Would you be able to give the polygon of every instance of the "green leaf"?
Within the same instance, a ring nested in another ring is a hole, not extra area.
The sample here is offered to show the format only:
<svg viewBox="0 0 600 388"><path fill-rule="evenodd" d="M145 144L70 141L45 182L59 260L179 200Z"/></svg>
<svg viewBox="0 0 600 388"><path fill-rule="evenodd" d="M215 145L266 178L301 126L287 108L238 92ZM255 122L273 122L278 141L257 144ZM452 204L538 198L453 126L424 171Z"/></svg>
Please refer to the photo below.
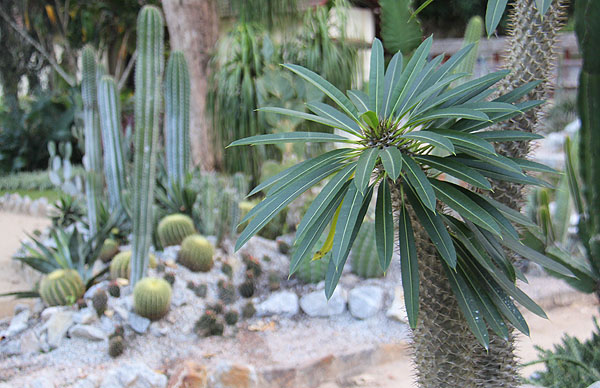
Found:
<svg viewBox="0 0 600 388"><path fill-rule="evenodd" d="M493 206L487 201L486 201L482 195L460 187L459 190L469 197L491 215L498 224L502 230L502 232L507 234L511 236L516 239L520 239L518 233L515 229L512 224L497 208Z"/></svg>
<svg viewBox="0 0 600 388"><path fill-rule="evenodd" d="M488 121L489 117L484 113L476 110L450 107L451 108L442 108L429 111L425 113L419 114L412 117L407 125L413 125L421 123L424 123L438 119L467 119L483 121Z"/></svg>
<svg viewBox="0 0 600 388"><path fill-rule="evenodd" d="M514 304L511 299L500 286L493 281L488 275L483 275L480 279L484 285L485 289L487 290L487 294L501 313L511 324L525 335L530 336L530 331L526 321L518 309Z"/></svg>
<svg viewBox="0 0 600 388"><path fill-rule="evenodd" d="M451 153L454 153L454 147L451 141L447 138L435 132L427 131L413 131L402 135L401 138L417 140L421 142L424 142L444 149Z"/></svg>
<svg viewBox="0 0 600 388"><path fill-rule="evenodd" d="M473 135L459 132L452 130L436 129L435 132L448 138L454 145L463 149L467 149L488 154L496 154L494 147L487 141L479 138Z"/></svg>
<svg viewBox="0 0 600 388"><path fill-rule="evenodd" d="M510 159L500 155L477 151L473 149L460 146L456 149L474 158L463 157L459 155L455 160L477 169L485 176L489 172L493 172L497 174L504 174L505 172L510 176L519 177L527 180L528 177L524 174L519 166ZM533 184L534 180L527 182Z"/></svg>
<svg viewBox="0 0 600 388"><path fill-rule="evenodd" d="M403 159L402 154L398 148L393 146L383 148L380 152L380 157L384 168L388 176L395 182L400 174L402 169L402 161Z"/></svg>
<svg viewBox="0 0 600 388"><path fill-rule="evenodd" d="M399 247L401 267L402 282L404 293L405 304L408 318L411 328L415 328L418 320L419 300L419 283L418 258L414 238L413 228L411 224L410 217L403 203L399 215Z"/></svg>
<svg viewBox="0 0 600 388"><path fill-rule="evenodd" d="M544 16L550 7L552 0L535 0L536 7L542 17Z"/></svg>
<svg viewBox="0 0 600 388"><path fill-rule="evenodd" d="M394 235L394 230L392 210L390 189L389 184L387 179L383 179L379 186L375 212L375 230L376 244L380 265L383 271L386 272L390 264L393 253Z"/></svg>
<svg viewBox="0 0 600 388"><path fill-rule="evenodd" d="M538 80L532 81L516 88L507 93L500 96L493 101L513 103L517 101L522 97L526 95L531 91L537 87L542 81Z"/></svg>
<svg viewBox="0 0 600 388"><path fill-rule="evenodd" d="M341 256L341 261L337 266L334 260L330 260L325 282L325 293L328 300L331 297L338 283L351 248L361 227L364 218L369 206L373 192L373 186L370 186L363 198L361 207L356 218L356 222L350 236L347 249ZM336 230L339 224L339 220L336 226Z"/></svg>
<svg viewBox="0 0 600 388"><path fill-rule="evenodd" d="M467 283L460 272L455 272L444 263L442 263L450 284L459 306L466 320L468 325L472 332L485 349L489 349L489 337L486 325L481 312L482 309Z"/></svg>
<svg viewBox="0 0 600 388"><path fill-rule="evenodd" d="M302 119L319 123L328 126L333 127L337 127L336 122L319 116L303 112L293 110L289 109L274 107L265 107L257 109L258 111L268 113L272 113L290 116Z"/></svg>
<svg viewBox="0 0 600 388"><path fill-rule="evenodd" d="M459 163L450 158L443 158L443 157L424 155L426 156L417 156L414 158L433 168L459 179L476 187L487 190L492 190L491 186L488 180L481 174L474 169L468 167L461 163Z"/></svg>
<svg viewBox="0 0 600 388"><path fill-rule="evenodd" d="M544 255L537 251L510 237L505 235L503 239L500 242L501 244L517 253L525 258L537 263L543 267L568 277L575 277L575 275L566 267L555 260Z"/></svg>
<svg viewBox="0 0 600 388"><path fill-rule="evenodd" d="M402 74L403 60L402 54L399 50L392 58L387 68L384 79L384 83L385 87L384 92L383 107L383 111L382 118L388 118L391 108L391 101L392 93L396 84L399 80Z"/></svg>
<svg viewBox="0 0 600 388"><path fill-rule="evenodd" d="M476 136L480 138L489 142L495 142L518 141L526 141L538 139L542 139L544 137L538 134L521 131L513 130L495 130L491 131L485 131L472 133L472 135Z"/></svg>
<svg viewBox="0 0 600 388"><path fill-rule="evenodd" d="M350 100L340 91L328 81L312 71L298 65L290 64L285 64L284 66L319 89L329 97L344 111L355 120L358 120L358 114L356 109Z"/></svg>
<svg viewBox="0 0 600 388"><path fill-rule="evenodd" d="M361 133L362 131L359 125L349 117L331 106L320 102L314 102L306 104L309 109L318 115L327 119L335 123L335 127L345 131L356 136L362 137Z"/></svg>
<svg viewBox="0 0 600 388"><path fill-rule="evenodd" d="M513 161L518 165L525 171L532 171L553 174L560 174L562 173L546 165L529 160L520 158L509 158Z"/></svg>
<svg viewBox="0 0 600 388"><path fill-rule="evenodd" d="M357 219L363 202L364 196L356 187L356 185L350 185L350 186L343 200L338 221L336 227L332 252L332 259L337 269L339 267L350 248L351 233L357 223L363 222Z"/></svg>
<svg viewBox="0 0 600 388"><path fill-rule="evenodd" d="M354 184L361 194L364 193L365 188L368 186L375 165L379 154L379 148L369 148L361 152L356 165Z"/></svg>
<svg viewBox="0 0 600 388"><path fill-rule="evenodd" d="M375 107L376 118L383 110L384 86L384 75L385 75L383 46L379 39L375 38L372 45L370 66L369 87L369 91L371 106Z"/></svg>
<svg viewBox="0 0 600 388"><path fill-rule="evenodd" d="M422 71L417 75L411 85L407 85L401 96L402 102L397 108L395 112L396 117L403 117L405 113L420 101L418 97L420 92L424 87L427 81L435 71L435 67L440 64L444 56L440 55L435 58L426 64ZM430 96L429 91L434 92L440 89L438 88L431 88L423 93Z"/></svg>
<svg viewBox="0 0 600 388"><path fill-rule="evenodd" d="M430 179L438 198L454 210L462 217L471 221L475 224L501 237L501 231L499 226L491 215L475 202L452 184L434 179Z"/></svg>
<svg viewBox="0 0 600 388"><path fill-rule="evenodd" d="M488 38L492 36L501 19L507 4L509 0L488 0L485 18L486 29L488 34Z"/></svg>
<svg viewBox="0 0 600 388"><path fill-rule="evenodd" d="M408 182L415 191L417 195L427 208L434 212L436 211L436 197L432 187L425 174L417 163L409 156L404 156L403 159L404 163L402 167L405 172Z"/></svg>
<svg viewBox="0 0 600 388"><path fill-rule="evenodd" d="M376 113L372 111L366 111L360 116L363 121L371 128L376 131L378 130L379 123L378 118Z"/></svg>
<svg viewBox="0 0 600 388"><path fill-rule="evenodd" d="M565 172L567 175L568 184L573 200L574 205L576 210L578 214L583 214L585 211L583 200L584 200L580 185L578 176L575 169L575 159L573 153L573 149L571 145L571 140L568 136L565 141L564 151L565 153Z"/></svg>
<svg viewBox="0 0 600 388"><path fill-rule="evenodd" d="M482 198L489 202L492 206L499 210L503 215L511 221L526 227L536 227L537 225L531 221L531 220L521 213L497 201L492 198L486 196L482 196Z"/></svg>
<svg viewBox="0 0 600 388"><path fill-rule="evenodd" d="M502 102L486 101L481 101L477 102L470 102L462 104L456 107L477 110L486 113L521 113L518 108L514 105L507 103Z"/></svg>
<svg viewBox="0 0 600 388"><path fill-rule="evenodd" d="M295 131L297 132L292 132L271 134L252 136L232 142L228 147L246 145L272 144L289 143L299 142L303 143L332 142L353 142L349 139L335 134L315 132L305 132Z"/></svg>
<svg viewBox="0 0 600 388"><path fill-rule="evenodd" d="M359 90L352 90L347 92L351 100L358 110L358 114L361 115L368 111L373 109L369 106L370 102L369 96L365 93Z"/></svg>
<svg viewBox="0 0 600 388"><path fill-rule="evenodd" d="M297 240L302 238L306 230L309 229L313 222L319 219L333 200L343 191L347 190L347 186L352 183L349 180L353 173L355 167L353 164L345 167L332 178L323 188L315 198L307 210L296 230L296 238Z"/></svg>
<svg viewBox="0 0 600 388"><path fill-rule="evenodd" d="M518 112L500 113L493 113L489 115L491 121L485 122L470 120L463 120L451 126L450 129L463 132L471 132L489 127L492 124L507 120L513 117L515 117L537 106L541 105L544 101L526 101L515 105L518 109Z"/></svg>
<svg viewBox="0 0 600 388"><path fill-rule="evenodd" d="M443 259L451 268L455 268L457 259L456 252L451 238L439 215L423 206L412 190L405 184L405 193L418 218Z"/></svg>

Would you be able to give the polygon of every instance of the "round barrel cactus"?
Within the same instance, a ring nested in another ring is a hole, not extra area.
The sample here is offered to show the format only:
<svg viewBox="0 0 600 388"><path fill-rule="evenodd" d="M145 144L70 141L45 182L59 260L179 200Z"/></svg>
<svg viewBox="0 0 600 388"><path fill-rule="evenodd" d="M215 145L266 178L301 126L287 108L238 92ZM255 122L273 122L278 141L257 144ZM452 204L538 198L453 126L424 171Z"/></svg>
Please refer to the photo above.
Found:
<svg viewBox="0 0 600 388"><path fill-rule="evenodd" d="M165 316L169 309L172 292L171 287L167 281L159 278L144 278L136 284L133 294L134 298L134 308L136 313L151 320L157 320Z"/></svg>
<svg viewBox="0 0 600 388"><path fill-rule="evenodd" d="M174 214L164 217L159 223L157 231L160 242L163 247L181 244L186 237L195 233L195 229L193 221L189 216L182 214Z"/></svg>
<svg viewBox="0 0 600 388"><path fill-rule="evenodd" d="M195 272L199 271L206 272L210 271L213 266L214 247L212 245L207 239L200 235L195 234L187 237L183 240L178 256L178 261L186 267Z"/></svg>
<svg viewBox="0 0 600 388"><path fill-rule="evenodd" d="M119 253L115 255L110 265L110 275L111 279L115 279L120 278L129 279L131 269L130 267L132 251L125 251ZM157 266L157 262L155 257L152 253L149 256L149 264L151 268L155 268Z"/></svg>
<svg viewBox="0 0 600 388"><path fill-rule="evenodd" d="M70 269L60 269L52 272L43 279L41 283L39 292L42 299L48 306L65 305L72 304L83 295L85 291L85 287L81 278L77 271Z"/></svg>
<svg viewBox="0 0 600 388"><path fill-rule="evenodd" d="M99 256L101 260L105 263L109 262L119 251L119 245L117 241L113 239L106 239L103 244Z"/></svg>

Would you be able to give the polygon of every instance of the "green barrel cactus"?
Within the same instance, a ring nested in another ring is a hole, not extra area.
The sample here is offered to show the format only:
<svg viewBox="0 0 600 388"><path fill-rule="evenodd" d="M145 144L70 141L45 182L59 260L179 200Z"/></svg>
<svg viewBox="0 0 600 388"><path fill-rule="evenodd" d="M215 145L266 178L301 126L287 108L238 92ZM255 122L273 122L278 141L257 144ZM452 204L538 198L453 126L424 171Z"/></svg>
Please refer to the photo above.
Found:
<svg viewBox="0 0 600 388"><path fill-rule="evenodd" d="M178 261L183 265L192 271L197 272L197 271L206 272L210 271L213 266L214 247L212 245L207 239L200 235L195 234L187 237L183 240L178 256Z"/></svg>
<svg viewBox="0 0 600 388"><path fill-rule="evenodd" d="M365 222L362 226L356 238L354 246L351 253L352 272L363 278L373 278L380 277L384 274L378 259L375 236L375 225L371 222Z"/></svg>
<svg viewBox="0 0 600 388"><path fill-rule="evenodd" d="M115 279L119 278L128 279L130 278L131 266L131 261L132 251L125 251L119 253L115 255L110 265L110 275L111 279ZM157 262L155 257L152 253L149 256L149 264L151 268L155 268L157 266Z"/></svg>
<svg viewBox="0 0 600 388"><path fill-rule="evenodd" d="M39 292L42 299L48 306L65 305L69 305L75 303L78 299L82 297L85 291L85 287L81 278L77 271L70 269L60 269L52 272L45 277L41 282Z"/></svg>
<svg viewBox="0 0 600 388"><path fill-rule="evenodd" d="M321 281L325 280L325 278L329 263L329 255L327 255L321 259L313 261L309 259L304 261L300 266L297 271L296 276L301 282L306 283L317 283Z"/></svg>
<svg viewBox="0 0 600 388"><path fill-rule="evenodd" d="M144 278L136 284L133 294L134 298L134 308L136 313L151 320L157 320L166 315L169 309L172 293L171 286L165 280L158 278Z"/></svg>
<svg viewBox="0 0 600 388"><path fill-rule="evenodd" d="M106 239L103 244L100 253L99 258L105 263L109 262L119 251L119 245L117 241L113 239Z"/></svg>
<svg viewBox="0 0 600 388"><path fill-rule="evenodd" d="M163 247L175 245L180 245L185 238L195 233L195 230L193 221L189 216L182 214L173 214L165 217L159 222L157 230L158 237L160 242Z"/></svg>

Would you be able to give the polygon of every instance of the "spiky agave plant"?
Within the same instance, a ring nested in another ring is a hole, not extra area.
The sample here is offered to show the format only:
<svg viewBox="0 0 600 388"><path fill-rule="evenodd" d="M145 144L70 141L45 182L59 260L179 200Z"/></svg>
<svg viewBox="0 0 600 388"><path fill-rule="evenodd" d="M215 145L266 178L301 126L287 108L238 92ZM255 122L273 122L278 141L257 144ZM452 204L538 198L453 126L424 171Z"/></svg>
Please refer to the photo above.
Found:
<svg viewBox="0 0 600 388"><path fill-rule="evenodd" d="M452 83L466 75L453 72L473 47L467 45L442 65L443 55L427 61L433 38L428 38L418 48L404 67L401 53L396 53L385 72L382 44L376 39L373 44L368 94L350 90L346 96L317 74L297 65L283 65L325 93L342 111L323 103L308 103L311 114L279 108L262 108L266 111L299 117L336 128L341 134L298 132L256 136L232 142L232 146L297 142L332 142L346 145L294 166L260 184L249 195L265 190L266 198L248 213L242 222L250 221L235 244L237 250L271 220L279 211L305 191L326 178L331 177L310 206L297 229L290 269L291 274L297 270L330 223L329 236L317 254L319 258L329 252L330 260L325 282L326 296L332 296L375 189L377 193L375 213L376 243L381 268L385 271L390 264L393 251L394 231L397 227L405 301L410 325L414 330L415 359L419 384L424 387L478 387L472 348L489 349L489 331L507 339L509 323L527 335L530 331L514 302L545 318L543 310L515 286L516 278L525 278L506 256L503 247L513 250L550 269L571 275L567 268L523 246L511 222L529 224L525 216L478 192L491 189L489 178L538 185L547 184L527 174L523 170L545 170L546 166L520 159L510 159L497 154L492 143L518 140L527 141L540 136L517 131L491 131L485 129L494 123L511 118L539 105L541 101L516 102L536 85L527 84L490 101L491 87L507 75L508 71L496 72L452 88Z"/></svg>

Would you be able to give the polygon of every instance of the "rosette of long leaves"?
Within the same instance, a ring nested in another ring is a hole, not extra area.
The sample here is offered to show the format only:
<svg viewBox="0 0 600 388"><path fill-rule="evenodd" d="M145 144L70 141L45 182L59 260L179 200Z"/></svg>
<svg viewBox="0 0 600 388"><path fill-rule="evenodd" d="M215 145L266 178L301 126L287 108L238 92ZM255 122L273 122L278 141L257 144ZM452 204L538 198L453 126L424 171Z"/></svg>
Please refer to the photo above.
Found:
<svg viewBox="0 0 600 388"><path fill-rule="evenodd" d="M338 107L316 102L306 104L311 113L298 112L282 108L262 108L263 111L299 117L335 128L338 133L296 132L255 136L233 142L231 146L305 142L332 142L343 146L292 167L261 183L250 194L266 191L265 199L250 211L241 222L249 222L236 243L237 250L271 220L287 205L305 191L325 179L330 178L308 209L296 232L290 272L295 272L304 260L311 260L309 253L329 225L329 235L315 259L328 254L330 258L325 284L326 296L332 296L374 193L377 192L375 215L377 252L382 270L388 270L396 242L399 246L405 301L410 325L416 328L419 303L419 259L415 242L417 222L434 246L460 308L471 330L484 347L488 347L488 327L503 338L508 338L507 321L526 334L530 331L514 302L545 318L543 310L516 286L516 278L525 278L506 256L505 249L510 249L554 271L573 276L567 268L522 244L513 224L532 224L526 217L486 196L484 192L491 189L489 179L544 186L548 184L530 175L527 171L548 171L549 167L526 160L506 158L495 153L494 142L532 140L540 136L525 132L485 130L492 124L520 114L542 103L538 101L519 102L536 83L528 84L490 100L494 84L507 75L506 71L495 72L452 88L453 82L467 75L454 73L456 68L471 50L472 45L463 48L443 64L443 55L428 60L432 37L420 44L406 65L400 52L395 55L385 70L382 44L377 39L373 42L368 94L354 89L345 95L317 74L297 65L283 65L326 94Z"/></svg>

